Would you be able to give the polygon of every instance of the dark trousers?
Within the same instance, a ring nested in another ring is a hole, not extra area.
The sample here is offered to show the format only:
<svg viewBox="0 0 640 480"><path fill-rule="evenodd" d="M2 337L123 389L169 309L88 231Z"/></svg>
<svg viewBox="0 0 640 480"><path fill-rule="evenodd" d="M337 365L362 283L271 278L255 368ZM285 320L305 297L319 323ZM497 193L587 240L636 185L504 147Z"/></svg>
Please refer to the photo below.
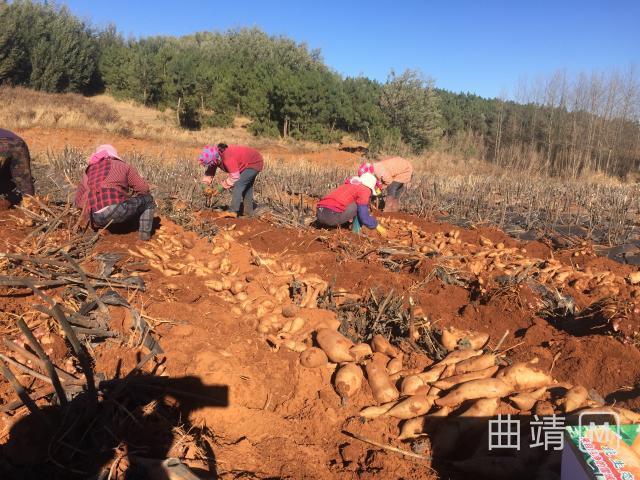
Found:
<svg viewBox="0 0 640 480"><path fill-rule="evenodd" d="M387 189L387 195L395 199L399 199L401 194L404 192L405 188L405 184L399 182L393 181L389 186Z"/></svg>
<svg viewBox="0 0 640 480"><path fill-rule="evenodd" d="M259 172L254 169L248 168L241 172L240 177L234 185L233 187L231 204L229 208L231 212L239 213L241 204L243 204L243 212L246 216L253 214L253 193L255 180Z"/></svg>
<svg viewBox="0 0 640 480"><path fill-rule="evenodd" d="M328 208L318 207L316 216L318 223L327 226L338 226L352 221L357 216L357 207L355 202L349 205L343 212L336 212Z"/></svg>
<svg viewBox="0 0 640 480"><path fill-rule="evenodd" d="M28 149L24 141L18 138L0 138L0 195L6 195L12 203L18 203L23 195L34 195L34 185L31 172L30 157Z"/></svg>
<svg viewBox="0 0 640 480"><path fill-rule="evenodd" d="M139 233L151 234L153 225L153 221L156 205L151 194L133 197L123 202L109 206L104 210L99 213L93 213L92 218L93 224L97 227L102 228L110 223L117 224L129 221L139 217Z"/></svg>

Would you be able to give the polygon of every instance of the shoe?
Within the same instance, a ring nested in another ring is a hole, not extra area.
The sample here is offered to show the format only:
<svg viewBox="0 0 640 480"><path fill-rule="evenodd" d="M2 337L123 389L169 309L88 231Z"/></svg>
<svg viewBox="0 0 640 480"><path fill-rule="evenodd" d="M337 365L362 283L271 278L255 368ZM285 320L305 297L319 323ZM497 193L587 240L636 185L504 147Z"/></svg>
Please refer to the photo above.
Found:
<svg viewBox="0 0 640 480"><path fill-rule="evenodd" d="M139 232L139 239L143 241L147 241L151 239L151 234L148 232Z"/></svg>
<svg viewBox="0 0 640 480"><path fill-rule="evenodd" d="M231 212L227 211L220 214L219 218L236 218L238 217L238 213L236 212Z"/></svg>

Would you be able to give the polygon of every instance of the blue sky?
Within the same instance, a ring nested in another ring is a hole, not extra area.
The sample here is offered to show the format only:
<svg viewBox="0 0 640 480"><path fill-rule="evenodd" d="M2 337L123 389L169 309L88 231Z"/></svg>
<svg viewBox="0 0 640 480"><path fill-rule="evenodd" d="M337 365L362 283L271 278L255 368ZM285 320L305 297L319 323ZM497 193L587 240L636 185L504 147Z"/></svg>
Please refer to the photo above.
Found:
<svg viewBox="0 0 640 480"><path fill-rule="evenodd" d="M467 91L486 96L496 96L514 91L519 81L549 75L557 69L566 69L569 73L616 68L624 69L632 64L640 68L640 0L612 1L549 1L545 0L477 1L359 1L272 1L136 0L61 0L75 14L97 26L114 23L124 35L145 36L162 34L181 35L206 30L223 30L246 26L256 26L271 34L282 34L322 51L325 62L334 70L345 75L363 75L384 81L391 68L399 72L407 68L417 69L434 78L437 86L454 91Z"/></svg>

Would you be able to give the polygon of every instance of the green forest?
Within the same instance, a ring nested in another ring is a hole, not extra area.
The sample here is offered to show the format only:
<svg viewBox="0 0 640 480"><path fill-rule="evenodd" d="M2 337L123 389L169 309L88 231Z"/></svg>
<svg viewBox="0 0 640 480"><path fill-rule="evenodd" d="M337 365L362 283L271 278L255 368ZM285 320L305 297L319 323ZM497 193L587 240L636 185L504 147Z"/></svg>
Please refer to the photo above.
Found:
<svg viewBox="0 0 640 480"><path fill-rule="evenodd" d="M563 71L523 88L515 100L487 99L468 93L453 93L437 87L431 78L417 71L391 72L384 83L362 77L342 77L324 63L320 52L283 36L270 36L258 29L241 29L223 32L200 32L181 37L162 36L126 39L114 26L99 30L72 15L65 7L25 0L0 1L0 84L19 85L50 92L107 93L119 98L131 99L150 107L173 109L182 128L196 129L208 126L228 127L237 115L251 118L250 129L255 135L309 140L326 143L339 141L345 134L368 143L370 152L438 149L468 158L478 158L504 166L572 176L595 171L623 176L637 169L640 156L640 83L634 71L581 74L572 78Z"/></svg>

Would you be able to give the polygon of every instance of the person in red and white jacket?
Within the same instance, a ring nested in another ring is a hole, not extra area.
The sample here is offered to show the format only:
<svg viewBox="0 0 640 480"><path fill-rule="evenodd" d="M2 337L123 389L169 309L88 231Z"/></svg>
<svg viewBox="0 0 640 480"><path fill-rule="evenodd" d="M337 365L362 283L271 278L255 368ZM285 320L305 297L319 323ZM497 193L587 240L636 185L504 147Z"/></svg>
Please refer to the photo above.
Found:
<svg viewBox="0 0 640 480"><path fill-rule="evenodd" d="M76 190L75 205L83 211L84 216L88 218L94 228L102 228L110 224L118 224L139 218L139 236L141 240L149 240L152 232L154 215L156 206L148 184L139 174L135 168L125 163L119 156L115 148L110 145L100 145L89 159L87 167L81 181Z"/></svg>
<svg viewBox="0 0 640 480"><path fill-rule="evenodd" d="M264 163L263 158L259 151L247 146L237 145L227 145L222 142L214 146L205 146L199 158L200 163L207 168L201 182L208 185L207 194L216 196L226 190L232 190L232 199L229 211L231 215L236 216L240 213L241 204L243 207L243 214L249 216L253 214L253 189L256 177L263 169ZM212 185L218 167L229 175L217 186Z"/></svg>
<svg viewBox="0 0 640 480"><path fill-rule="evenodd" d="M369 201L376 188L376 177L370 173L365 173L360 176L351 178L349 182L341 185L320 200L317 205L316 217L319 224L327 226L339 226L357 219L360 224L370 229L375 229L382 235L386 235L386 229L373 218L369 211Z"/></svg>

